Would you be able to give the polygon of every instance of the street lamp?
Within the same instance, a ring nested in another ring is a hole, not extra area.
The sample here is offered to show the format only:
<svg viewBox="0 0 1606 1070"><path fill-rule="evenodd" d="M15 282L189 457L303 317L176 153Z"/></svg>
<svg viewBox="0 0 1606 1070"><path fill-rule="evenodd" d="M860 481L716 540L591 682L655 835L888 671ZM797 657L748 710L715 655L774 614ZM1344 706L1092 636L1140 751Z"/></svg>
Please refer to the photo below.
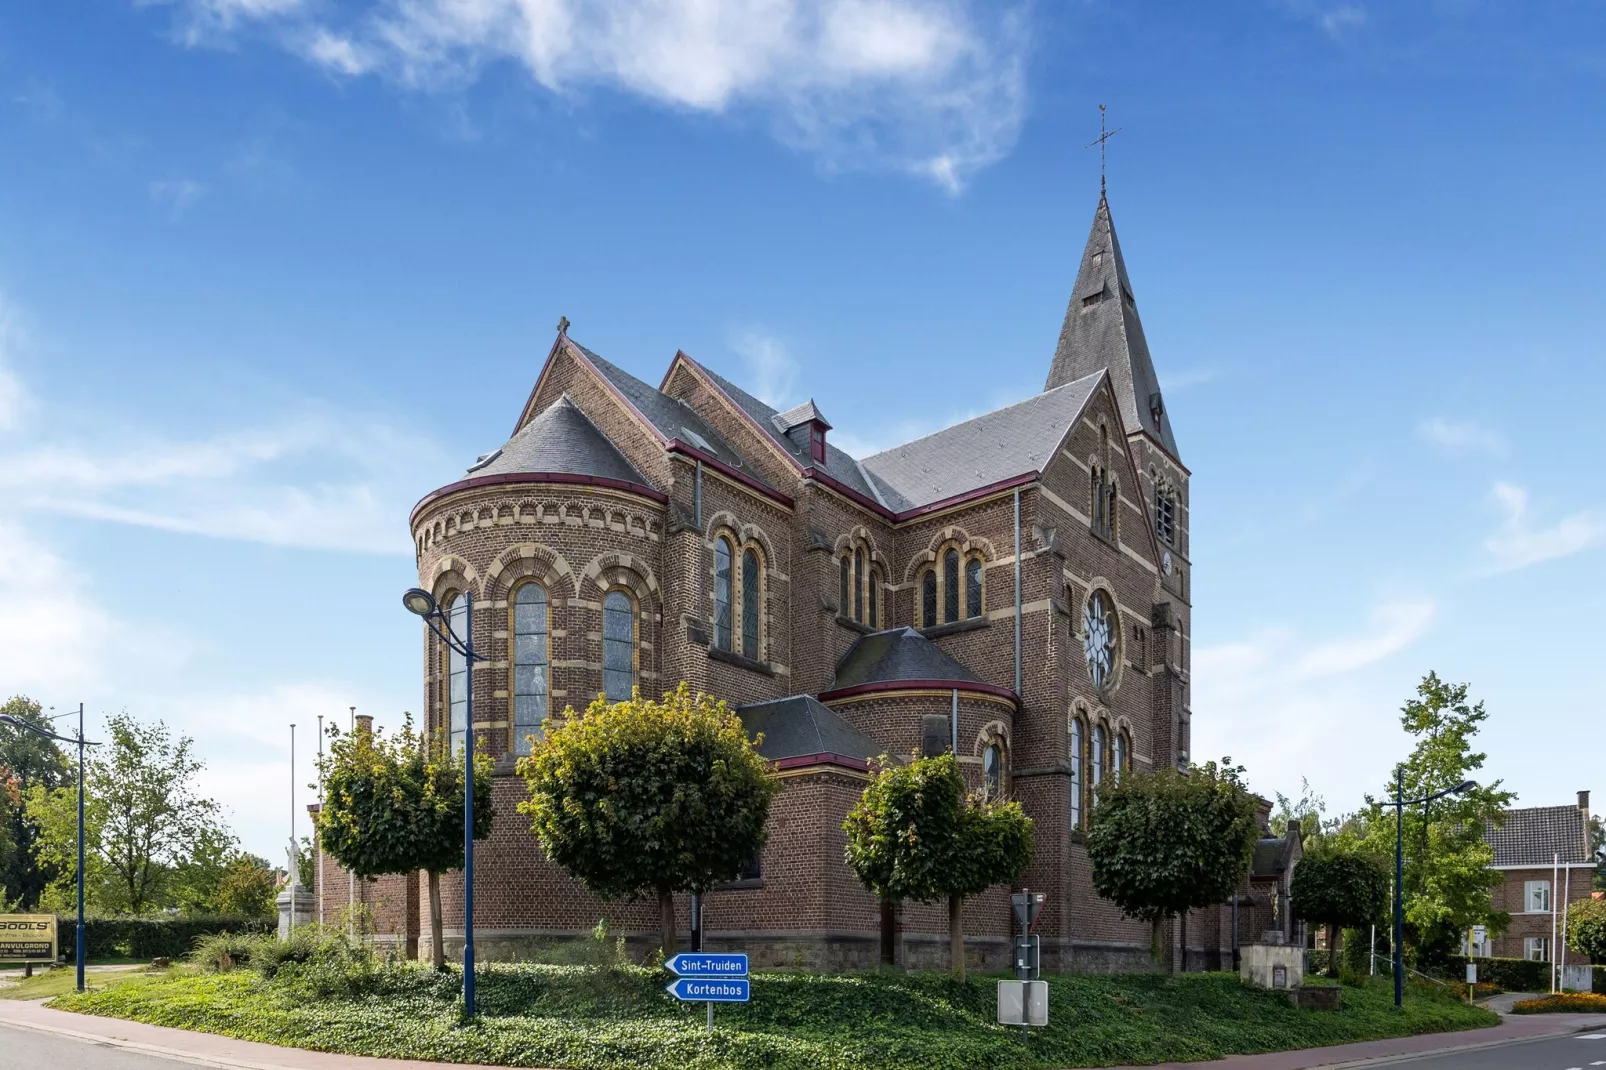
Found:
<svg viewBox="0 0 1606 1070"><path fill-rule="evenodd" d="M474 829L474 744L472 693L473 667L475 661L480 660L472 645L472 602L468 604L469 612L465 614L465 634L461 639L453 632L450 622L433 597L423 589L411 588L403 594L403 604L408 611L420 617L440 640L465 659L465 798L464 817L465 855L463 992L466 1018L472 1019L476 1013L475 986L473 833ZM466 592L462 597L471 598Z"/></svg>
<svg viewBox="0 0 1606 1070"><path fill-rule="evenodd" d="M1467 780L1458 785L1421 798L1408 800L1403 798L1403 765L1396 768L1395 800L1396 816L1396 865L1393 900L1394 953L1393 957L1394 1003L1397 1009L1402 1006L1404 970L1403 965L1403 808L1409 805L1426 804L1447 796L1461 794L1478 787L1475 781Z"/></svg>
<svg viewBox="0 0 1606 1070"><path fill-rule="evenodd" d="M78 735L76 739L55 734L25 719L10 715L0 714L0 723L29 731L54 741L76 744L78 751L78 837L76 955L76 990L81 993L85 990L85 898L84 887L85 853L84 821L85 805L84 772L84 747L100 744L84 740L83 718L85 713L80 702Z"/></svg>

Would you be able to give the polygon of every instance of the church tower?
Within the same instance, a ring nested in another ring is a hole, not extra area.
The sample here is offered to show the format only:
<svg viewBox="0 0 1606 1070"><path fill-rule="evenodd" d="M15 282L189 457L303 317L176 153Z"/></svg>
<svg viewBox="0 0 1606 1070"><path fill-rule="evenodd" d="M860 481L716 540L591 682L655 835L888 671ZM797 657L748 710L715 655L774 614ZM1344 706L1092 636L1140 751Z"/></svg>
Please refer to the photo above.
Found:
<svg viewBox="0 0 1606 1070"><path fill-rule="evenodd" d="M1170 605L1168 621L1155 620L1156 637L1166 633L1167 664L1178 670L1163 718L1171 723L1180 763L1188 754L1189 601L1191 594L1189 543L1188 471L1183 465L1142 326L1132 286L1105 195L1102 190L1044 390L1051 389L1106 369L1121 409L1129 450L1142 484L1142 493L1161 552L1160 604Z"/></svg>

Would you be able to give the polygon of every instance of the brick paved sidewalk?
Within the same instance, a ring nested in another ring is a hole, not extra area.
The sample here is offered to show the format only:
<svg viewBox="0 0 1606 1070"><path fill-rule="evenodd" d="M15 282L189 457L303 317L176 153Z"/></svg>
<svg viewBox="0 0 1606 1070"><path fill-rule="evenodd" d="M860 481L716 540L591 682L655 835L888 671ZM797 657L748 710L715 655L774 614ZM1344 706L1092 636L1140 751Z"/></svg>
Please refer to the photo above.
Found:
<svg viewBox="0 0 1606 1070"><path fill-rule="evenodd" d="M226 1070L438 1070L465 1065L385 1059L316 1052L240 1040L209 1034L49 1009L34 1001L0 1001L0 1025L35 1029ZM1511 1017L1491 1028L1252 1056L1239 1056L1211 1062L1169 1063L1151 1070L1308 1070L1312 1068L1354 1066L1389 1057L1474 1048L1590 1030L1606 1030L1606 1014Z"/></svg>

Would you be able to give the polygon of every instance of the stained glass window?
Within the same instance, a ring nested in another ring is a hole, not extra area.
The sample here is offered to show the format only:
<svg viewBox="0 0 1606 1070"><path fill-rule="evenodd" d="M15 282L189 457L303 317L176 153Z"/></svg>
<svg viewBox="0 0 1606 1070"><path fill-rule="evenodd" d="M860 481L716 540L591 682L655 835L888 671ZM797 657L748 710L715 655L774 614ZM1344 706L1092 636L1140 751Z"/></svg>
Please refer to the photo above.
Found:
<svg viewBox="0 0 1606 1070"><path fill-rule="evenodd" d="M1102 781L1104 770L1106 733L1103 725L1095 725L1092 730L1092 742L1090 760L1090 786L1096 792Z"/></svg>
<svg viewBox="0 0 1606 1070"><path fill-rule="evenodd" d="M980 558L972 557L966 562L966 616L973 618L983 614L983 591L982 584L983 566Z"/></svg>
<svg viewBox="0 0 1606 1070"><path fill-rule="evenodd" d="M549 629L548 599L546 590L538 583L525 583L516 590L513 608L513 738L515 753L526 754L532 750L531 737L540 738L548 711Z"/></svg>
<svg viewBox="0 0 1606 1070"><path fill-rule="evenodd" d="M851 558L845 553L839 560L840 570L839 615L843 617L849 616L851 611L850 599L851 585Z"/></svg>
<svg viewBox="0 0 1606 1070"><path fill-rule="evenodd" d="M450 750L454 754L465 746L469 720L468 691L468 658L449 646L447 653L449 706L448 727L448 742ZM448 627L453 637L460 643L471 643L470 622L471 596L465 592L452 601L446 613Z"/></svg>
<svg viewBox="0 0 1606 1070"><path fill-rule="evenodd" d="M1072 718L1070 732L1070 803L1072 828L1081 827L1083 810L1083 763L1084 731L1081 717Z"/></svg>
<svg viewBox="0 0 1606 1070"><path fill-rule="evenodd" d="M624 591L614 590L605 595L603 640L604 650L604 693L609 702L630 700L635 684L635 623L634 601Z"/></svg>
<svg viewBox="0 0 1606 1070"><path fill-rule="evenodd" d="M864 556L862 550L854 550L854 607L853 616L856 621L863 622L864 618L864 591L865 581Z"/></svg>
<svg viewBox="0 0 1606 1070"><path fill-rule="evenodd" d="M935 626L937 622L937 588L936 575L933 570L928 570L922 575L921 585L922 607L922 626L927 628Z"/></svg>
<svg viewBox="0 0 1606 1070"><path fill-rule="evenodd" d="M957 550L950 549L945 553L943 564L944 598L944 623L959 620L959 555Z"/></svg>
<svg viewBox="0 0 1606 1070"><path fill-rule="evenodd" d="M721 537L716 540L715 555L715 582L714 586L715 604L714 639L716 647L725 650L732 650L732 546L728 539Z"/></svg>
<svg viewBox="0 0 1606 1070"><path fill-rule="evenodd" d="M867 623L873 628L880 628L879 601L879 588L881 584L881 579L879 569L873 567L870 574L868 592L868 618Z"/></svg>
<svg viewBox="0 0 1606 1070"><path fill-rule="evenodd" d="M761 594L760 566L757 553L751 548L743 552L742 565L742 654L751 659L758 660L760 656L759 642L760 636Z"/></svg>
<svg viewBox="0 0 1606 1070"><path fill-rule="evenodd" d="M983 753L983 777L985 794L988 799L997 799L1003 797L1003 756L1001 744L993 743L987 746Z"/></svg>

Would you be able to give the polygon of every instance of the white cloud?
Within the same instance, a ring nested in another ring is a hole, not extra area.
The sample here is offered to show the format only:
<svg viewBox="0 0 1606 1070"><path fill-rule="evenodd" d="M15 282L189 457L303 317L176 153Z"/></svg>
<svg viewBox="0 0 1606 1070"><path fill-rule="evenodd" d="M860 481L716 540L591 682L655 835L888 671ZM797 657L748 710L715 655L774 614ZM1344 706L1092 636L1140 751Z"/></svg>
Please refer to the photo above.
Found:
<svg viewBox="0 0 1606 1070"><path fill-rule="evenodd" d="M177 220L206 193L206 185L190 179L154 180L149 183L149 193L152 203L165 210L170 220Z"/></svg>
<svg viewBox="0 0 1606 1070"><path fill-rule="evenodd" d="M0 653L4 694L38 692L52 696L68 681L90 688L101 679L107 648L122 637L120 627L88 596L79 573L15 518L0 518L0 606Z"/></svg>
<svg viewBox="0 0 1606 1070"><path fill-rule="evenodd" d="M1369 21L1369 12L1358 3L1342 2L1335 3L1330 0L1283 0L1284 7L1294 16L1310 22L1331 38L1338 40L1366 25Z"/></svg>
<svg viewBox="0 0 1606 1070"><path fill-rule="evenodd" d="M743 360L748 374L747 381L741 384L756 397L773 407L784 409L801 402L798 393L799 365L789 354L783 342L771 335L758 329L745 329L736 333L731 340L731 346Z"/></svg>
<svg viewBox="0 0 1606 1070"><path fill-rule="evenodd" d="M1494 457L1504 457L1508 450L1508 444L1505 436L1496 430L1483 427L1468 421L1454 421L1439 417L1423 420L1417 427L1418 436L1452 455L1482 454Z"/></svg>
<svg viewBox="0 0 1606 1070"><path fill-rule="evenodd" d="M348 77L372 72L423 92L462 89L495 64L513 63L545 90L566 95L595 88L624 91L661 106L713 114L752 112L784 143L814 156L830 169L892 168L929 179L956 194L975 173L1013 149L1025 110L1025 4L955 0L371 0L335 24L313 16L337 13L290 0L173 0L182 3L181 39L198 44L250 23L271 24L276 39L314 64Z"/></svg>
<svg viewBox="0 0 1606 1070"><path fill-rule="evenodd" d="M22 333L17 314L3 294L0 294L0 436L21 426L30 399L20 380L11 367L12 360L22 346Z"/></svg>
<svg viewBox="0 0 1606 1070"><path fill-rule="evenodd" d="M1493 570L1497 572L1515 571L1550 560L1567 557L1598 545L1606 538L1606 517L1598 510L1586 509L1563 518L1548 527L1535 527L1530 517L1528 495L1526 489L1501 481L1494 486L1491 496L1496 506L1504 515L1499 529L1487 539L1485 545L1493 560Z"/></svg>

